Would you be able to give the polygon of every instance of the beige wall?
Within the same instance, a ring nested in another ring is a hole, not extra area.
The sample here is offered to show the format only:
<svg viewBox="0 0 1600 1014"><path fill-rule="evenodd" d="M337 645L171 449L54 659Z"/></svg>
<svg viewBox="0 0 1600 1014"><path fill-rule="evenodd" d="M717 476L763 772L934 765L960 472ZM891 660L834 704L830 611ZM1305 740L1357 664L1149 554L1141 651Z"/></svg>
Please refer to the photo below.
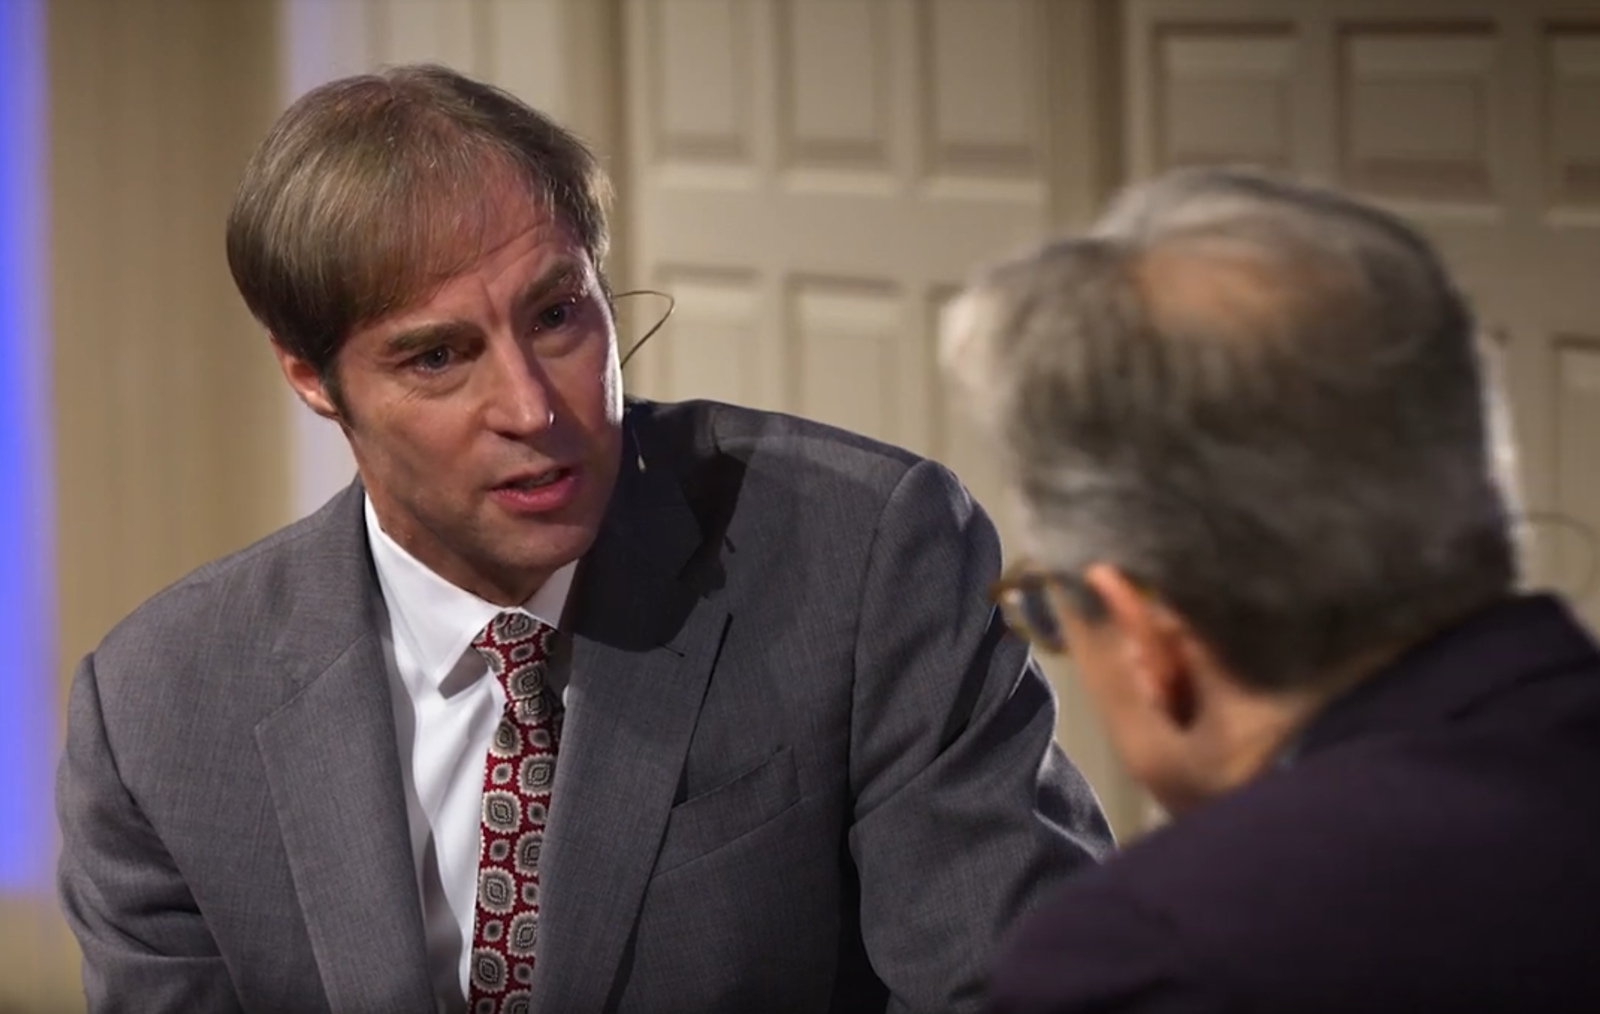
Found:
<svg viewBox="0 0 1600 1014"><path fill-rule="evenodd" d="M71 665L113 622L153 591L200 563L274 528L286 517L284 424L277 374L268 346L235 294L223 255L223 231L228 202L245 159L277 111L273 8L268 4L220 4L203 0L54 0L50 7L51 254L63 667Z"/></svg>
<svg viewBox="0 0 1600 1014"><path fill-rule="evenodd" d="M200 563L268 532L288 516L285 412L269 351L234 293L223 258L222 232L227 203L244 159L277 110L275 11L270 3L218 3L213 0L48 0L49 268L54 391L59 683L63 700L71 667L116 620L155 590ZM33 896L0 898L0 1011L67 1011L79 1003L76 958L46 883Z"/></svg>

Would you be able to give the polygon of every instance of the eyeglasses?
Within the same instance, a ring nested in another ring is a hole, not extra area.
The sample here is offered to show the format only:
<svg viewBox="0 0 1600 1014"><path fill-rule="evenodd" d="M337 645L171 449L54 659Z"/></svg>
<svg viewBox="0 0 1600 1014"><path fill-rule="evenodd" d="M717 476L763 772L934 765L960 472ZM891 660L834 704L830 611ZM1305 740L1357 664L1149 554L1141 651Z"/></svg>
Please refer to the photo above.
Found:
<svg viewBox="0 0 1600 1014"><path fill-rule="evenodd" d="M998 606L1007 625L1019 636L1042 651L1051 654L1066 654L1068 649L1059 618L1062 609L1073 607L1073 591L1087 592L1080 578L1072 574L1044 570L1026 559L1011 566L989 589L990 600Z"/></svg>

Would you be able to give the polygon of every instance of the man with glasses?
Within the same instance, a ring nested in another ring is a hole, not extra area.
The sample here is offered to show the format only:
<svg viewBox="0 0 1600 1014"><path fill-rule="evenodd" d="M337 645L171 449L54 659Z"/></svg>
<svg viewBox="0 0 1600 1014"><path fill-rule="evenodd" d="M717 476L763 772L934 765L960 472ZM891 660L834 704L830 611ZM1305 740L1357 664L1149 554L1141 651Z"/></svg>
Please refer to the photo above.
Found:
<svg viewBox="0 0 1600 1014"><path fill-rule="evenodd" d="M1428 242L1391 215L1333 193L1244 171L1190 168L1128 191L1088 235L1063 240L983 274L948 311L945 362L1008 452L1030 553L993 590L1013 625L1045 652L1068 651L1122 761L1177 820L1065 886L1010 939L993 973L994 1012L1512 1011L1600 1009L1600 792L1600 652L1561 600L1516 591L1519 563L1500 409L1471 311Z"/></svg>

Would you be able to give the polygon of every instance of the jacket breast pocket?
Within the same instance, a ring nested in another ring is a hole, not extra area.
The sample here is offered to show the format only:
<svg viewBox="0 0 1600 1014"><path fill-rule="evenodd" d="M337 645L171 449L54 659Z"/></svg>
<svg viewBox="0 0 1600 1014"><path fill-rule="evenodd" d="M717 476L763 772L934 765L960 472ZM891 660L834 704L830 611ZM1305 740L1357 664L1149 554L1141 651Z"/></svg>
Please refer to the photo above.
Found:
<svg viewBox="0 0 1600 1014"><path fill-rule="evenodd" d="M674 806L670 812L654 871L657 876L675 867L705 855L754 831L781 815L801 799L793 751L786 745L754 768Z"/></svg>

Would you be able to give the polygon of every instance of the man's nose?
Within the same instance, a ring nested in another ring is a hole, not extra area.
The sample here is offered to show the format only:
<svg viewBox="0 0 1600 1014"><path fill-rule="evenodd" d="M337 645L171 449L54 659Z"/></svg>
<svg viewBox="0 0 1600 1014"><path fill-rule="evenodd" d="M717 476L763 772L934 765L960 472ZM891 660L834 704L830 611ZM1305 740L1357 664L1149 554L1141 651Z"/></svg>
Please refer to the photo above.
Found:
<svg viewBox="0 0 1600 1014"><path fill-rule="evenodd" d="M547 378L537 358L514 341L495 342L488 357L491 376L487 417L491 427L509 437L522 439L550 428L554 422L554 404L548 389Z"/></svg>

